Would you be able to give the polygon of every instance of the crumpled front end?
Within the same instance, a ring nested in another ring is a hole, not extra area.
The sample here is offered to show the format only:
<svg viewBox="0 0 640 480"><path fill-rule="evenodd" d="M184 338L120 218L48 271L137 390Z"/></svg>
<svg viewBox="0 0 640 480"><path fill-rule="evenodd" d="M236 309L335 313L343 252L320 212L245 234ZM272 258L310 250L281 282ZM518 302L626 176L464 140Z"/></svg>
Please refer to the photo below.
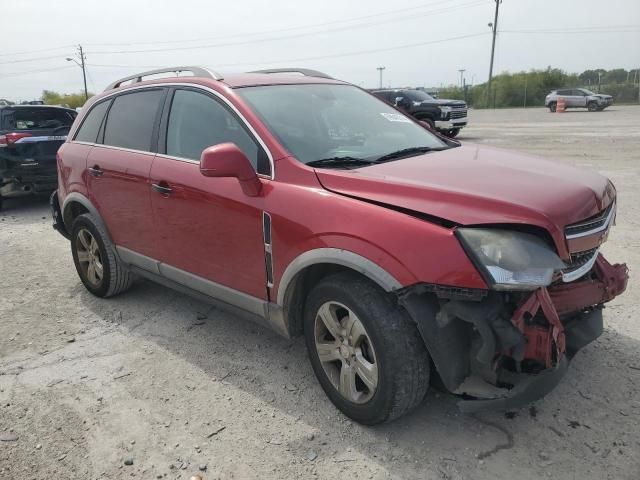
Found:
<svg viewBox="0 0 640 480"><path fill-rule="evenodd" d="M504 410L518 408L542 397L551 391L563 376L572 357L583 347L597 338L603 332L602 305L624 292L628 279L627 265L610 265L602 255L598 254L594 267L583 277L570 283L558 282L531 292L497 292L418 285L405 289L400 295L400 301L416 322L444 385L450 391L465 398L458 403L461 410L467 412L489 409Z"/></svg>

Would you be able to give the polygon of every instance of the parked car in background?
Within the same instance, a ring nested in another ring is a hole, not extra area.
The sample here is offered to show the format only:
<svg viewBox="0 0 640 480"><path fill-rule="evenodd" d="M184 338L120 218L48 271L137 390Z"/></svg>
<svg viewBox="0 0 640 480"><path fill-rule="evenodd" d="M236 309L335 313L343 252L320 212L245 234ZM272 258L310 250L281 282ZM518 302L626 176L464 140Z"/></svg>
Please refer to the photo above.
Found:
<svg viewBox="0 0 640 480"><path fill-rule="evenodd" d="M545 97L545 106L552 112L556 111L557 104L560 97L564 99L566 104L566 108L586 108L590 111L601 111L612 104L612 95L607 95L597 94L586 89L580 88L576 89L561 89L552 91Z"/></svg>
<svg viewBox="0 0 640 480"><path fill-rule="evenodd" d="M424 401L431 374L460 399L463 411L517 408L545 395L560 381L575 353L603 332L602 305L625 291L628 277L626 265L610 265L599 251L616 216L616 190L609 180L593 172L485 146L463 145L440 136L363 89L312 70L282 69L223 76L198 67L175 67L121 78L87 102L58 153L59 190L51 197L54 227L70 241L72 259L86 290L99 297L109 297L127 290L136 274L208 301L220 301L286 337L304 336L314 373L329 398L346 416L368 425L397 418ZM186 70L194 76L174 76Z"/></svg>
<svg viewBox="0 0 640 480"><path fill-rule="evenodd" d="M73 109L35 105L13 105L11 106L0 106L0 208L4 198L36 194L49 194L57 187L56 152L63 143L70 128L77 114Z"/></svg>
<svg viewBox="0 0 640 480"><path fill-rule="evenodd" d="M375 95L411 115L418 120L426 122L434 129L451 138L456 137L462 128L467 125L467 106L464 101L458 100L437 99L423 91L415 89L381 89L372 91Z"/></svg>

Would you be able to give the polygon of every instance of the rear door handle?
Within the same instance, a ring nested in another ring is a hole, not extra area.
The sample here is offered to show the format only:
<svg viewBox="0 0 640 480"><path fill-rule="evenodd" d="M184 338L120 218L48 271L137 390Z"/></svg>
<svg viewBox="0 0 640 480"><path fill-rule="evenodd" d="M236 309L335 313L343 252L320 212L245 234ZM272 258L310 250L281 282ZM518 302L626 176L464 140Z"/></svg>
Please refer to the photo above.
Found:
<svg viewBox="0 0 640 480"><path fill-rule="evenodd" d="M162 182L152 184L152 188L157 192L164 195L169 195L172 191L172 190L166 182L162 181Z"/></svg>
<svg viewBox="0 0 640 480"><path fill-rule="evenodd" d="M95 177L97 177L102 176L104 172L100 168L98 165L94 165L93 167L88 168L88 170L89 174Z"/></svg>

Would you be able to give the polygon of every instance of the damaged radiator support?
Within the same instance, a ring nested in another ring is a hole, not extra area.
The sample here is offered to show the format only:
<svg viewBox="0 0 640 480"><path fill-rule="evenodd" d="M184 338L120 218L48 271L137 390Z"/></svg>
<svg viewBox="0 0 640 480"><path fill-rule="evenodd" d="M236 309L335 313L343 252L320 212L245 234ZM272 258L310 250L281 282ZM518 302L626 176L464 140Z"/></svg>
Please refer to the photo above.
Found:
<svg viewBox="0 0 640 480"><path fill-rule="evenodd" d="M535 400L552 388L551 382L559 381L567 367L568 361L578 350L602 334L602 315L599 307L625 290L628 277L627 265L611 265L599 254L594 270L584 278L570 283L555 285L528 293L509 294L491 291L484 295L467 295L455 298L438 295L439 290L427 285L417 285L406 289L399 294L399 301L415 321L445 387L453 393L468 395L482 400L463 401L460 405L464 411L494 406L498 408L513 407ZM527 360L527 373L521 370ZM509 361L507 369L504 364L505 359Z"/></svg>

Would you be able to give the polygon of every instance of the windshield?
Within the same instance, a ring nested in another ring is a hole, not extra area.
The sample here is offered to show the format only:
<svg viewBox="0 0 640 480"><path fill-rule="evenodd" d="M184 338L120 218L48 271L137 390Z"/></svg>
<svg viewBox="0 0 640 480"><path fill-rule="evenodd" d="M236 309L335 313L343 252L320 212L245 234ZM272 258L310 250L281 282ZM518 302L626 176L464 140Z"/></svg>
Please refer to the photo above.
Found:
<svg viewBox="0 0 640 480"><path fill-rule="evenodd" d="M586 94L591 96L596 95L595 93L589 90L585 89L581 89L582 92L586 93Z"/></svg>
<svg viewBox="0 0 640 480"><path fill-rule="evenodd" d="M236 91L254 110L274 135L298 160L307 163L329 158L344 157L355 159L378 158L396 151L419 147L438 149L448 148L447 144L431 133L374 96L350 85L313 84L277 85L242 88Z"/></svg>
<svg viewBox="0 0 640 480"><path fill-rule="evenodd" d="M422 91L418 90L409 90L404 92L405 94L410 100L420 102L429 101L434 100L434 98L428 94Z"/></svg>
<svg viewBox="0 0 640 480"><path fill-rule="evenodd" d="M55 129L61 127L70 127L76 116L75 112L60 109L48 108L18 108L14 109L6 109L2 114L0 130L18 130Z"/></svg>

